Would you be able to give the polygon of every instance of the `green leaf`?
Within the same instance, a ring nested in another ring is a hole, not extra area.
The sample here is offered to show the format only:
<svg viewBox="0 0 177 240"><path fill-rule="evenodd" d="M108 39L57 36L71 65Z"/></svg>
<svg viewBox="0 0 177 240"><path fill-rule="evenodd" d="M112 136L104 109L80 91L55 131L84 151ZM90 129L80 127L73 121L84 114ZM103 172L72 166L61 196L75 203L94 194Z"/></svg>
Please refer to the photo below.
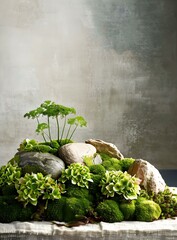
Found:
<svg viewBox="0 0 177 240"><path fill-rule="evenodd" d="M48 124L44 123L39 123L37 126L36 131L38 134L44 131L44 130L49 128Z"/></svg>
<svg viewBox="0 0 177 240"><path fill-rule="evenodd" d="M85 119L81 116L77 116L73 118L69 118L68 120L68 124L71 125L81 126L81 127L85 126L86 128L87 124L87 123Z"/></svg>

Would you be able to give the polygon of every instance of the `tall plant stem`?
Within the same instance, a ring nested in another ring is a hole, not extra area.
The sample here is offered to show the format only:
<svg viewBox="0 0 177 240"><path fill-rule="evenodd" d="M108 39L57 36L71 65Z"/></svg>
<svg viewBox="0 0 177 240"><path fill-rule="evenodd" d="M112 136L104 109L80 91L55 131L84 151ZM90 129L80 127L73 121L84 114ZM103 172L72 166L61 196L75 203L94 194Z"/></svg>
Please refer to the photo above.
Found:
<svg viewBox="0 0 177 240"><path fill-rule="evenodd" d="M68 141L70 141L72 137L78 126L79 125L76 125L69 138Z"/></svg>
<svg viewBox="0 0 177 240"><path fill-rule="evenodd" d="M59 144L59 141L60 137L59 139L60 132L59 123L58 116L56 116L57 129L57 133L58 137L57 135L58 142Z"/></svg>
<svg viewBox="0 0 177 240"><path fill-rule="evenodd" d="M65 128L66 124L66 115L65 118L63 127L60 139L60 142L62 140Z"/></svg>
<svg viewBox="0 0 177 240"><path fill-rule="evenodd" d="M43 131L41 134L45 142L47 142L46 138L45 137ZM40 124L39 120L40 119L36 118L37 119L37 123Z"/></svg>
<svg viewBox="0 0 177 240"><path fill-rule="evenodd" d="M50 123L49 116L47 116L48 126L49 140L52 141L51 136Z"/></svg>
<svg viewBox="0 0 177 240"><path fill-rule="evenodd" d="M65 144L68 142L67 138L68 138L70 131L72 125L71 124L67 132Z"/></svg>

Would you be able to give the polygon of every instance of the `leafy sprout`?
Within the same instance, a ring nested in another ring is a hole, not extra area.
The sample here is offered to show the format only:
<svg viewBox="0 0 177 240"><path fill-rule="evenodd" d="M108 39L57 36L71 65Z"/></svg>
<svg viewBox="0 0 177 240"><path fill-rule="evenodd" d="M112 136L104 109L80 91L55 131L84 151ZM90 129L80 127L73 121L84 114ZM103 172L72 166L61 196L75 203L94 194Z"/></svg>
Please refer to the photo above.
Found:
<svg viewBox="0 0 177 240"><path fill-rule="evenodd" d="M77 116L73 118L69 118L67 117L71 114L76 114L76 110L74 108L61 105L57 104L56 103L49 100L46 100L37 108L31 111L27 112L24 116L25 117L38 120L37 121L37 125L36 132L37 134L41 134L45 142L49 141L52 142L51 127L51 119L54 119L56 123L57 131L57 140L60 145L62 145L64 136L65 136L66 140L65 139L64 144L68 143L71 139L78 126L82 127L87 125L87 123L85 119L81 116ZM46 118L46 122L40 122L41 117L45 117ZM69 125L67 133L65 135L65 129L67 124ZM74 126L74 129L72 129L72 126ZM61 121L63 122L61 125Z"/></svg>

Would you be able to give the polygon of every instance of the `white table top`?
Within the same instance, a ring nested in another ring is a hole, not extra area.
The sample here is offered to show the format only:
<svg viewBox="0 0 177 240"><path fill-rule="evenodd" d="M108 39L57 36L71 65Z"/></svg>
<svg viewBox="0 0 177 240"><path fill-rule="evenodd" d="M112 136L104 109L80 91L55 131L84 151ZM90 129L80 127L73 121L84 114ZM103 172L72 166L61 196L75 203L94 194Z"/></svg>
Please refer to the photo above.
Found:
<svg viewBox="0 0 177 240"><path fill-rule="evenodd" d="M171 240L173 239L177 239L177 217L174 221L174 219L159 220L152 222L125 221L118 223L108 223L102 222L95 224L89 224L82 226L74 227L70 228L63 226L58 226L50 222L13 222L9 224L0 223L0 239L4 239L8 240L15 239L21 239L30 240L37 239L68 240L91 240L95 239L99 240L103 239L108 240L123 240L127 239L146 240L150 240L167 239Z"/></svg>

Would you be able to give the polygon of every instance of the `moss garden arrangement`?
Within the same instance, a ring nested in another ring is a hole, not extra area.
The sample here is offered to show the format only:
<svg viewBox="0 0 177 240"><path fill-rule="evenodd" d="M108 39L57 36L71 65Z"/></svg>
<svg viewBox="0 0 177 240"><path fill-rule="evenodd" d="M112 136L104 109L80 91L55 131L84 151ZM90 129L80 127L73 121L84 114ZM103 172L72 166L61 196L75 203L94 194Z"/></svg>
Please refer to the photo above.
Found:
<svg viewBox="0 0 177 240"><path fill-rule="evenodd" d="M50 221L57 222L58 225L73 226L89 223L94 223L102 221L108 222L133 221L152 221L160 219L173 218L177 216L177 197L167 185L165 190L156 194L147 191L140 187L140 179L127 173L128 170L135 160L131 158L124 158L120 160L109 156L104 153L95 153L102 159L102 163L94 164L90 156L85 156L83 164L77 163L66 164L59 177L56 180L49 175L42 172L30 172L24 173L19 165L18 156L18 152L36 152L49 153L57 156L59 148L66 144L73 142L73 135L78 127L86 127L87 123L85 119L81 116L77 116L75 108L66 107L50 101L46 101L37 108L25 114L24 117L35 119L37 123L36 133L42 135L43 141L39 143L35 140L26 139L20 144L17 154L4 166L0 167L0 223L9 223L13 221ZM57 137L52 138L51 123L56 123Z"/></svg>

